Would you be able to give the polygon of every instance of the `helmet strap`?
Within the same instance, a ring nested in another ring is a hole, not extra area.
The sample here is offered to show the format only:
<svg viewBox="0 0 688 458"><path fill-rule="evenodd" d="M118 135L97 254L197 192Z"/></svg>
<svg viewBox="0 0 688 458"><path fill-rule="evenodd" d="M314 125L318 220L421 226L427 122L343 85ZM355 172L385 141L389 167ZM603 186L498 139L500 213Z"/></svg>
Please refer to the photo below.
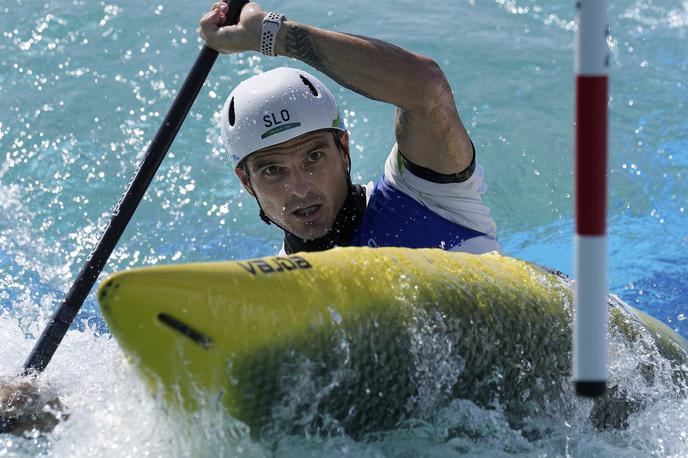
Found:
<svg viewBox="0 0 688 458"><path fill-rule="evenodd" d="M268 225L274 224L280 227L280 226L275 223L271 220L269 218L264 211L260 202L255 192L250 184L250 180L249 182L249 186L251 190L259 208L259 215L262 221Z"/></svg>
<svg viewBox="0 0 688 458"><path fill-rule="evenodd" d="M269 219L260 205L259 201L258 203L259 207L259 215L262 220L268 225L273 224L273 222Z"/></svg>

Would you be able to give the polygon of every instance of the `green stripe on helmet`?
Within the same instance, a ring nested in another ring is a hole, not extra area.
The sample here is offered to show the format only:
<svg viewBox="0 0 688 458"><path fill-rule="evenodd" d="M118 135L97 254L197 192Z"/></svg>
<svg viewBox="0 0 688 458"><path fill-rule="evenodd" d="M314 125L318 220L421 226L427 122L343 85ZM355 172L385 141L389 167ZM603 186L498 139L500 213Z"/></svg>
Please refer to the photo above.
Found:
<svg viewBox="0 0 688 458"><path fill-rule="evenodd" d="M294 122L296 123L291 123L282 125L274 128L267 131L261 135L261 138L264 139L278 133L294 128L301 126L301 122Z"/></svg>

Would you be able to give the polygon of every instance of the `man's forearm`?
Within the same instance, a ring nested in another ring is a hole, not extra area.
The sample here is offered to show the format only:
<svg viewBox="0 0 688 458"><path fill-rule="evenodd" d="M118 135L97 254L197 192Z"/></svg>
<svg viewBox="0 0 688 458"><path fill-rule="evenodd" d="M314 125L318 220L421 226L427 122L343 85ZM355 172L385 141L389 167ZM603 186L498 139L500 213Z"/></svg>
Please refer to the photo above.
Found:
<svg viewBox="0 0 688 458"><path fill-rule="evenodd" d="M405 50L397 46L379 40L320 29L293 22L287 21L280 30L277 41L277 50L278 54L298 59L323 72L340 84L370 98L391 103L403 109L413 110L427 102L433 96L429 93L440 81L444 84L442 72L432 60Z"/></svg>

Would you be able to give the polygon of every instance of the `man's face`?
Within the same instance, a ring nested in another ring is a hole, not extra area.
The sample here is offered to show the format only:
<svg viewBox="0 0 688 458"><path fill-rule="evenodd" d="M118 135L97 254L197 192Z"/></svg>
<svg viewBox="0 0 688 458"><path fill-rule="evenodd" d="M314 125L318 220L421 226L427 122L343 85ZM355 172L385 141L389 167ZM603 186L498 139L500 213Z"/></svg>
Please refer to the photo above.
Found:
<svg viewBox="0 0 688 458"><path fill-rule="evenodd" d="M327 131L320 131L301 136L289 141L250 155L246 160L247 176L239 167L235 170L248 192L257 198L269 219L300 238L310 240L321 237L330 231L336 216L347 197L347 171L349 166L348 151L348 138L345 132L341 137L347 155L338 149L331 132Z"/></svg>

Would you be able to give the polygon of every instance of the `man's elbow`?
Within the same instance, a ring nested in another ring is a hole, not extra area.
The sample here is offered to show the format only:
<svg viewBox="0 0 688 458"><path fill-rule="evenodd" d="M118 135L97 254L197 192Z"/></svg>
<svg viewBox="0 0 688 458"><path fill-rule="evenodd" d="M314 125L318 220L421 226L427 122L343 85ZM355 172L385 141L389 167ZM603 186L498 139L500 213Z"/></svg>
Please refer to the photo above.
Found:
<svg viewBox="0 0 688 458"><path fill-rule="evenodd" d="M434 60L427 58L423 58L422 68L417 77L420 84L418 91L420 96L416 102L417 104L415 109L428 113L436 112L438 109L447 105L454 106L452 90L440 66Z"/></svg>

